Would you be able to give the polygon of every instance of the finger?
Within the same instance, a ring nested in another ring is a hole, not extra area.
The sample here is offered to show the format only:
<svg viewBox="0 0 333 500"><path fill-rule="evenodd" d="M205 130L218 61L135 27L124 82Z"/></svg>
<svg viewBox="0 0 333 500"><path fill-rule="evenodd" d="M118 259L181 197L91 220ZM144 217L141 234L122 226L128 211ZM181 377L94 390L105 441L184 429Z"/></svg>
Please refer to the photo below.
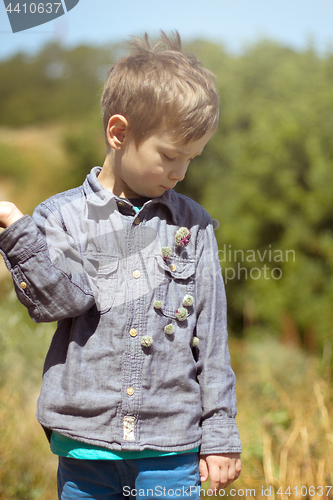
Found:
<svg viewBox="0 0 333 500"><path fill-rule="evenodd" d="M209 490L210 490L208 494L213 495L214 489L218 489L220 485L221 481L221 470L219 466L214 464L208 464L208 469L210 481Z"/></svg>
<svg viewBox="0 0 333 500"><path fill-rule="evenodd" d="M239 457L235 462L235 480L240 476L242 468L241 464L241 460Z"/></svg>
<svg viewBox="0 0 333 500"><path fill-rule="evenodd" d="M228 473L228 480L232 480L232 481L236 480L239 476L241 472L241 462L240 458L238 458L230 463Z"/></svg>
<svg viewBox="0 0 333 500"><path fill-rule="evenodd" d="M223 486L224 489L238 478L241 472L241 460L237 459L229 465L226 483Z"/></svg>
<svg viewBox="0 0 333 500"><path fill-rule="evenodd" d="M206 481L208 478L208 468L206 460L202 458L200 458L199 463L199 468L200 480L202 483Z"/></svg>

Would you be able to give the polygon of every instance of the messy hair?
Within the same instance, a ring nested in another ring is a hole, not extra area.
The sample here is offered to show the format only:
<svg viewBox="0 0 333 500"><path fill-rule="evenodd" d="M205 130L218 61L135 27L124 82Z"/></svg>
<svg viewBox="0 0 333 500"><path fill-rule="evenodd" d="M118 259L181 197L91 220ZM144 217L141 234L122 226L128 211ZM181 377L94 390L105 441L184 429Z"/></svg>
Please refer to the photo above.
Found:
<svg viewBox="0 0 333 500"><path fill-rule="evenodd" d="M129 125L128 129L137 145L151 134L160 131L163 126L167 127L177 140L186 142L199 139L209 131L217 128L219 109L219 101L215 85L215 75L203 67L194 55L183 52L179 33L175 32L169 37L161 31L161 39L156 45L152 46L146 33L143 40L135 38L130 43L130 53L116 62L108 73L101 101L101 107L105 132L110 118L116 114L124 115Z"/></svg>

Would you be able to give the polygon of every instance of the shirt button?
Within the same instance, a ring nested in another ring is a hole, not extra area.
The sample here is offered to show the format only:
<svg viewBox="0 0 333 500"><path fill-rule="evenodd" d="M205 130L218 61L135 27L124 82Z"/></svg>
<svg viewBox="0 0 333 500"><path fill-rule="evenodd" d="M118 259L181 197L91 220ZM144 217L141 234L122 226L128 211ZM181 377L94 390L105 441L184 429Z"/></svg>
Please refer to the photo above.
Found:
<svg viewBox="0 0 333 500"><path fill-rule="evenodd" d="M132 387L128 387L126 391L127 395L132 396L134 393L134 389Z"/></svg>
<svg viewBox="0 0 333 500"><path fill-rule="evenodd" d="M134 221L135 226L136 225L140 224L140 218L138 217L136 217Z"/></svg>
<svg viewBox="0 0 333 500"><path fill-rule="evenodd" d="M138 279L139 278L141 274L139 270L135 270L133 273L134 278Z"/></svg>
<svg viewBox="0 0 333 500"><path fill-rule="evenodd" d="M22 282L21 281L20 286L24 291L26 289L28 285L27 284L26 282Z"/></svg>
<svg viewBox="0 0 333 500"><path fill-rule="evenodd" d="M172 272L176 271L176 266L173 264L170 265L170 269Z"/></svg>
<svg viewBox="0 0 333 500"><path fill-rule="evenodd" d="M136 337L138 333L136 329L135 330L134 328L130 330L130 333L131 337Z"/></svg>

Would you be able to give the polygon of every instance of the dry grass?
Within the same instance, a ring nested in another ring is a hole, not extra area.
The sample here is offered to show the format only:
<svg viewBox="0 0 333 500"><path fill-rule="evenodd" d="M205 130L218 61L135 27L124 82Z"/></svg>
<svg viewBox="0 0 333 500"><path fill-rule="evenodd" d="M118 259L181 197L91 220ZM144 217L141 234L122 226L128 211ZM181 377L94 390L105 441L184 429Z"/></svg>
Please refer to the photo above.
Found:
<svg viewBox="0 0 333 500"><path fill-rule="evenodd" d="M333 394L330 376L329 360L310 357L298 349L279 344L270 338L256 343L242 342L232 347L236 361L238 405L238 422L243 445L243 471L241 477L232 487L237 490L237 498L253 496L249 491L254 489L256 498L280 499L301 498L323 499L327 497L332 498L331 486L333 482L332 462L333 442L332 428Z"/></svg>
<svg viewBox="0 0 333 500"><path fill-rule="evenodd" d="M48 125L44 127L27 127L17 130L0 127L0 150L6 160L0 169L0 179L1 183L0 194L0 200L13 201L24 212L31 213L36 206L45 199L62 189L67 188L66 181L70 174L69 160L63 145L63 135L65 131L64 126ZM10 171L10 176L6 170L6 166Z"/></svg>
<svg viewBox="0 0 333 500"><path fill-rule="evenodd" d="M18 304L10 283L2 282L0 289L3 296L0 302L0 500L33 500L37 499L52 500L57 499L55 479L56 460L49 450L48 444L43 431L35 419L36 402L40 384L43 359L51 337L52 325L34 325L28 317L24 308Z"/></svg>
<svg viewBox="0 0 333 500"><path fill-rule="evenodd" d="M0 389L0 500L33 500L37 499L50 500L56 500L56 458L50 453L47 441L41 428L35 418L36 393L34 388L26 384L18 390L17 384L9 381Z"/></svg>

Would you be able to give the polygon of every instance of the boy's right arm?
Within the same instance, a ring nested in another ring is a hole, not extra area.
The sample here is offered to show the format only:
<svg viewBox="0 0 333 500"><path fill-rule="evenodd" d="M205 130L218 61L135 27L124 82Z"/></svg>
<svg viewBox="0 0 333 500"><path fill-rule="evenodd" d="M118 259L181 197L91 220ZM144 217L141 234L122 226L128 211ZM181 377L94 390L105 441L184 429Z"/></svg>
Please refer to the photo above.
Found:
<svg viewBox="0 0 333 500"><path fill-rule="evenodd" d="M43 228L49 214L39 207L39 224L31 217L23 214L15 205L9 202L0 202L0 226L5 229L0 234L0 252L3 256L6 264L11 273L17 295L19 299L27 308L32 319L37 322L50 322L80 315L94 305L96 296L95 269L89 267L89 261L85 266L75 244L69 235L65 234L61 225L55 222L51 227L47 236ZM60 255L64 255L58 266L50 254L52 250Z"/></svg>
<svg viewBox="0 0 333 500"><path fill-rule="evenodd" d="M10 202L2 201L4 202L0 202L0 227L2 228L6 228L24 216L22 212L16 207L16 205Z"/></svg>

